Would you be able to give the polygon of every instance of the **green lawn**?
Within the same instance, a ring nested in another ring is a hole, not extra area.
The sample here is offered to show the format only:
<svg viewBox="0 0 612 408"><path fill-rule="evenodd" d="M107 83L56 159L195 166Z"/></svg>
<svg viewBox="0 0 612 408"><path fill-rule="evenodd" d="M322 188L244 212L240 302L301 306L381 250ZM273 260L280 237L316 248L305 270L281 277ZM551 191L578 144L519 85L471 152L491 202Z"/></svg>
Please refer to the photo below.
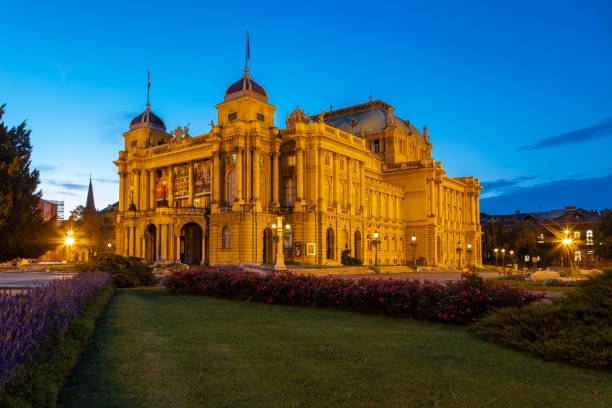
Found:
<svg viewBox="0 0 612 408"><path fill-rule="evenodd" d="M570 286L542 286L542 281L526 281L507 279L503 277L496 278L490 278L488 279L501 282L505 282L511 286L526 290L539 291L552 291L569 292L574 290L574 288Z"/></svg>
<svg viewBox="0 0 612 408"><path fill-rule="evenodd" d="M612 407L612 376L608 373L584 370L561 364L544 361L482 341L463 328L353 313L249 303L202 297L169 294L159 289L119 290L98 323L92 344L68 380L59 402L62 407L436 407Z"/></svg>

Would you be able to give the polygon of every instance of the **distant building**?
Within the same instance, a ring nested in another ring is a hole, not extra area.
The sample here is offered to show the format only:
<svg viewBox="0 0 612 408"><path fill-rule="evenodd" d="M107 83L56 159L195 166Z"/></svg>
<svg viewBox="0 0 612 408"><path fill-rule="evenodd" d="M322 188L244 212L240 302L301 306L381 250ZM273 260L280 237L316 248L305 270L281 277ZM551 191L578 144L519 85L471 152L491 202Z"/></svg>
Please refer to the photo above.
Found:
<svg viewBox="0 0 612 408"><path fill-rule="evenodd" d="M85 209L89 211L96 211L94 200L93 190L91 176L90 179Z"/></svg>
<svg viewBox="0 0 612 408"><path fill-rule="evenodd" d="M63 221L64 201L58 201L39 199L38 207L44 220L49 220L56 217L56 222L59 226ZM52 261L60 259L56 250L50 250L38 258L39 261Z"/></svg>
<svg viewBox="0 0 612 408"><path fill-rule="evenodd" d="M593 262L595 256L594 245L594 235L600 220L598 211L591 211L566 205L565 209L552 210L544 212L522 213L518 210L515 214L503 215L492 215L480 213L480 221L483 226L488 222L493 222L497 221L502 223L504 232L511 231L515 224L522 221L529 221L539 226L537 244L557 243L566 236L574 242L574 262L589 264Z"/></svg>

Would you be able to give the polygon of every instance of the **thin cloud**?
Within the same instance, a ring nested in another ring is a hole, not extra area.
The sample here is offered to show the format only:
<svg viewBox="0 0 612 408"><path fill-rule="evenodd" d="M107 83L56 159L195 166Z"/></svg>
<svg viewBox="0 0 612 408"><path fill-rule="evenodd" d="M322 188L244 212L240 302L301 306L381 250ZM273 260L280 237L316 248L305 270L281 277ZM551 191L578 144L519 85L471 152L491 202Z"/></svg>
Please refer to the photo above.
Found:
<svg viewBox="0 0 612 408"><path fill-rule="evenodd" d="M56 194L59 195L77 196L81 196L82 195L71 191L60 191Z"/></svg>
<svg viewBox="0 0 612 408"><path fill-rule="evenodd" d="M118 179L100 178L95 178L94 181L102 183L106 183L117 184L119 183L119 180Z"/></svg>
<svg viewBox="0 0 612 408"><path fill-rule="evenodd" d="M70 190L80 190L87 189L88 185L83 184L79 184L67 182L59 182L51 180L50 180L46 183L56 186L64 188Z"/></svg>
<svg viewBox="0 0 612 408"><path fill-rule="evenodd" d="M51 171L56 169L58 167L51 165L45 164L42 164L38 165L34 165L33 167L36 169L40 171Z"/></svg>
<svg viewBox="0 0 612 408"><path fill-rule="evenodd" d="M531 145L525 145L518 148L517 151L534 150L549 148L567 144L571 144L580 143L591 140L599 139L612 136L612 117L605 119L601 122L599 124L562 134L558 136L543 139Z"/></svg>
<svg viewBox="0 0 612 408"><path fill-rule="evenodd" d="M588 209L594 209L609 208L612 201L612 191L609 187L612 183L612 173L602 177L595 177L580 179L571 178L553 181L515 189L498 195L480 200L481 211L490 214L508 214L520 210L524 212L554 209L572 205Z"/></svg>
<svg viewBox="0 0 612 408"><path fill-rule="evenodd" d="M534 175L530 175L526 176L523 176L508 180L506 179L501 179L489 181L484 181L480 183L483 187L483 193L487 193L495 191L504 190L509 190L513 188L517 187L523 182L533 180L538 177Z"/></svg>

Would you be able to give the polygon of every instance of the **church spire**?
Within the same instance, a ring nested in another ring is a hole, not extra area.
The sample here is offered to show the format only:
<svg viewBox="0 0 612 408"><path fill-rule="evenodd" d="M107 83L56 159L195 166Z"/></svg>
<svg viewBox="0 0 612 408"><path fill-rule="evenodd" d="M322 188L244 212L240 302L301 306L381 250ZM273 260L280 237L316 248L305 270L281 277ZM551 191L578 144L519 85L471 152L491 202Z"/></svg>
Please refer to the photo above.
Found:
<svg viewBox="0 0 612 408"><path fill-rule="evenodd" d="M96 211L94 200L93 189L92 185L91 174L90 175L89 187L85 209L89 211Z"/></svg>

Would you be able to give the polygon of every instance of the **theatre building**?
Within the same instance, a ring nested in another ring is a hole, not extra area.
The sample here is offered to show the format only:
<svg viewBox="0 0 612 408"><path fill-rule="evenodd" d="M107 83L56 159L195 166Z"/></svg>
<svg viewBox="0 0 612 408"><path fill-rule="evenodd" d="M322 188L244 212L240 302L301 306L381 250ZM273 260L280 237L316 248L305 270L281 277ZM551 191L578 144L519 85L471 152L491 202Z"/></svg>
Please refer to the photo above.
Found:
<svg viewBox="0 0 612 408"><path fill-rule="evenodd" d="M218 117L207 134L191 136L187 127L168 132L164 121L152 112L148 103L145 111L132 120L128 131L124 133L125 147L115 162L120 178L120 195L116 234L117 252L146 259L150 263L181 261L190 264L206 263L211 265L274 264L275 258L274 224L281 215L285 226L279 244L283 246L286 263L297 264L339 265L344 249L367 264L413 264L412 237L415 237L414 259L417 264L453 266L480 263L480 255L479 181L472 177L449 178L440 164L431 158L432 145L426 128L421 132L407 121L395 116L393 107L381 101L373 101L309 117L298 108L287 117L284 130L274 126L275 107L269 103L266 90L252 80L246 68L243 77L227 88L223 101L217 105Z"/></svg>

